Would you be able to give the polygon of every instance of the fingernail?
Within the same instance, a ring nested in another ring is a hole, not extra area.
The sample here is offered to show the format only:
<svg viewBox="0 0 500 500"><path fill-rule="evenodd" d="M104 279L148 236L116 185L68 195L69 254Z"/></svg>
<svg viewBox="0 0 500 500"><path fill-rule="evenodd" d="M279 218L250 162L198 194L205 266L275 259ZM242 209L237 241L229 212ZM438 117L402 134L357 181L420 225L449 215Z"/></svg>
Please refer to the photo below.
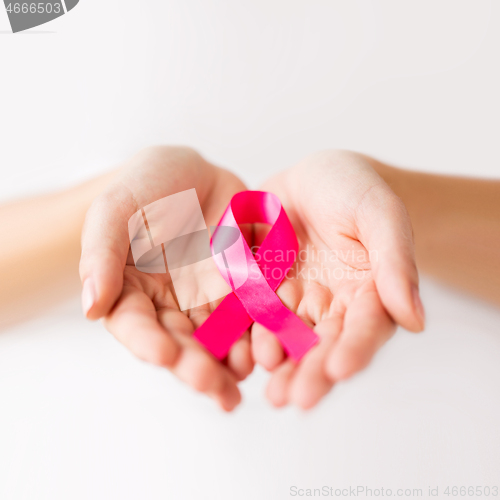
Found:
<svg viewBox="0 0 500 500"><path fill-rule="evenodd" d="M82 296L82 307L85 317L93 305L96 297L94 285L92 280L89 278L85 280L83 285Z"/></svg>
<svg viewBox="0 0 500 500"><path fill-rule="evenodd" d="M420 296L419 292L418 287L414 285L412 288L412 292L414 305L415 310L420 320L422 327L425 325L425 313L423 305Z"/></svg>

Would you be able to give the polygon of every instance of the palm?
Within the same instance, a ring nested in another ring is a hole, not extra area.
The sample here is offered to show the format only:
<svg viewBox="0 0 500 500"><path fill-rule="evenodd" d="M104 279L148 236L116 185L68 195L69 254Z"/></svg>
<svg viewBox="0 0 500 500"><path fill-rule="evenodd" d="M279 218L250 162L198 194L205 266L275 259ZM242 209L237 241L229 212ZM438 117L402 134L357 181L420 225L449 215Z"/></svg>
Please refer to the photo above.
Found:
<svg viewBox="0 0 500 500"><path fill-rule="evenodd" d="M276 293L284 303L320 335L320 343L308 352L298 365L286 358L276 338L261 325L255 324L252 328L252 344L255 360L273 372L268 389L268 396L275 405L280 406L292 401L305 408L315 405L336 381L346 378L365 367L378 349L395 331L394 323L382 304L375 282L373 267L379 257L377 251L369 250L365 226L369 220L363 220L363 214L373 202L373 193L381 189L382 197L386 188L376 174L360 161L341 155L337 158L317 156L301 165L266 182L262 189L273 192L279 196L296 232L300 250L296 262ZM259 239L264 237L266 233L260 232Z"/></svg>

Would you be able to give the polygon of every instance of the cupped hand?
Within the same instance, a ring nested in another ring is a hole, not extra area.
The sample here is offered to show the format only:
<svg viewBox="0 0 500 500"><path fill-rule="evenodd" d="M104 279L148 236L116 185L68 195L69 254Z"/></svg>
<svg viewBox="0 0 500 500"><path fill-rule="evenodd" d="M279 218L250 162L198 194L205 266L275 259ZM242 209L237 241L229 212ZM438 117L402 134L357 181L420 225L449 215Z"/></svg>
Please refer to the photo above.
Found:
<svg viewBox="0 0 500 500"><path fill-rule="evenodd" d="M349 151L324 151L311 156L295 167L267 181L261 188L278 195L296 231L300 249L296 262L277 292L279 298L320 336L320 342L309 351L298 364L287 358L275 336L255 322L251 330L253 355L256 361L272 372L266 395L276 407L292 403L306 409L315 406L336 382L347 378L366 367L377 351L393 334L397 324L416 333L424 328L424 313L418 290L418 275L415 263L411 223L404 205L372 167L370 158ZM265 236L266 229L262 227L255 230L257 246Z"/></svg>
<svg viewBox="0 0 500 500"><path fill-rule="evenodd" d="M248 332L234 345L224 363L218 361L191 337L195 329L205 321L218 303L211 303L183 312L179 310L169 274L147 274L137 270L131 257L127 222L133 214L150 203L179 192L195 187L207 225L216 225L232 196L246 187L235 175L209 163L191 149L179 147L153 147L143 151L130 160L121 170L118 180L112 183L104 193L95 200L87 215L82 238L82 253L80 265L80 274L83 284L82 303L85 314L90 319L103 318L107 329L134 354L141 359L167 368L189 385L213 398L226 410L232 410L241 399L237 383L252 371L253 365Z"/></svg>

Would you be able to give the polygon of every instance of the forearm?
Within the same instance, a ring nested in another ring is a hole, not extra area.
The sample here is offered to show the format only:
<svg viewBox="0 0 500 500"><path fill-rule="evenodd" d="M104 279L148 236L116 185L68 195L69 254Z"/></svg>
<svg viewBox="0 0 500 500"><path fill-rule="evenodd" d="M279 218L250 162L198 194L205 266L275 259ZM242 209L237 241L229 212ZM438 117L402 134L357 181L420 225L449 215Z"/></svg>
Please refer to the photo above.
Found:
<svg viewBox="0 0 500 500"><path fill-rule="evenodd" d="M500 304L500 181L475 179L428 174L404 170L387 166L372 160L375 168L407 206L413 225L418 265L423 271L493 302Z"/></svg>
<svg viewBox="0 0 500 500"><path fill-rule="evenodd" d="M2 236L2 244L0 248L0 326L25 318L79 290L78 264L80 255L80 239L82 227L86 212L92 201L114 177L115 173L110 173L63 192L20 201L0 207L0 224Z"/></svg>

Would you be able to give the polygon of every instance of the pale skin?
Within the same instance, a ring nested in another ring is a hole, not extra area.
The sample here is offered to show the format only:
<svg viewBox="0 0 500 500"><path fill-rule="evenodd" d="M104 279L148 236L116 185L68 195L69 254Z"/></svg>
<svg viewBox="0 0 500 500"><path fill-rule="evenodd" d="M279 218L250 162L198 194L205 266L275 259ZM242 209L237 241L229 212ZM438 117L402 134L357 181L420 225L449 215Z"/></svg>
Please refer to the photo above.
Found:
<svg viewBox="0 0 500 500"><path fill-rule="evenodd" d="M310 351L298 366L285 358L283 351L272 335L259 325L253 325L252 344L255 359L272 372L267 391L268 398L276 407L292 403L304 408L313 407L335 383L352 375L367 365L380 346L391 336L397 323L411 331L420 331L424 323L423 309L417 293L418 279L414 265L413 244L408 212L413 225L417 261L421 269L445 282L469 291L500 306L500 181L441 176L401 170L360 154L340 151L320 153L307 159L298 166L267 182L263 188L276 192L292 217L302 245L337 250L360 244L367 250L375 250L376 261L365 263L368 273L360 279L346 280L325 279L308 280L292 278L284 283L278 292L283 301L313 327L322 338L322 342ZM337 204L333 199L325 203L331 193L342 194ZM315 267L318 263L304 262L298 267ZM413 308L408 286L413 292ZM355 267L364 267L354 263L349 263Z"/></svg>
<svg viewBox="0 0 500 500"><path fill-rule="evenodd" d="M500 181L441 176L401 170L353 152L335 151L313 155L297 166L268 181L263 187L278 194L292 219L302 247L311 245L329 250L361 246L365 251L370 249L365 263L346 263L368 271L362 278L349 280L290 278L279 288L278 294L285 304L310 324L323 340L308 353L298 365L287 359L275 338L260 325L254 324L252 330L252 346L255 360L272 372L267 391L268 398L276 407L292 403L305 409L314 406L335 383L351 376L366 366L379 348L393 333L397 324L417 333L424 327L424 312L418 293L418 279L414 256L414 240L419 267L435 277L500 305ZM311 269L319 264L307 261L298 265ZM324 266L339 267L343 264L326 262ZM414 238L408 213L413 224Z"/></svg>
<svg viewBox="0 0 500 500"><path fill-rule="evenodd" d="M110 185L93 203L87 215L82 238L82 255L80 263L80 274L83 284L82 300L85 314L90 319L104 318L105 327L135 355L145 361L167 368L179 378L197 390L210 396L226 411L232 410L242 399L236 382L245 378L253 369L248 332L233 346L226 360L221 364L192 337L193 331L206 320L218 303L210 303L192 310L181 312L175 298L170 276L166 274L146 274L137 270L129 253L128 219L138 210L154 201L195 187L207 226L216 225L223 211L234 194L247 188L236 176L207 162L192 149L176 147L157 147L145 150L137 155L127 164L118 180Z"/></svg>
<svg viewBox="0 0 500 500"><path fill-rule="evenodd" d="M0 328L37 315L66 298L79 292L81 288L78 272L78 263L81 252L80 240L82 228L86 213L91 203L118 174L114 171L100 177L67 190L13 202L0 206L0 230L1 234L0 257Z"/></svg>
<svg viewBox="0 0 500 500"><path fill-rule="evenodd" d="M430 174L405 170L386 165L372 158L365 157L370 164L384 179L393 190L404 202L410 215L414 229L417 260L420 269L444 282L465 290L494 304L500 305L500 179L479 179Z"/></svg>
<svg viewBox="0 0 500 500"><path fill-rule="evenodd" d="M411 224L405 206L364 158L352 152L328 151L311 156L295 167L267 181L262 188L278 195L293 224L302 249L316 249L316 258L299 259L297 266L278 290L278 295L285 304L315 330L322 340L306 354L299 364L285 358L283 350L274 336L258 323L252 326L252 349L256 361L272 372L267 391L268 398L276 407L291 403L305 409L314 407L336 382L349 377L366 367L376 352L393 334L397 324L416 333L424 328L424 313L418 290L418 273L415 265Z"/></svg>
<svg viewBox="0 0 500 500"><path fill-rule="evenodd" d="M294 226L302 248L337 252L338 258L324 262L299 260L277 292L281 299L319 334L322 340L297 365L286 359L274 336L255 323L252 328L252 345L246 333L221 364L191 338L192 331L208 317L216 303L182 313L178 308L167 275L146 275L135 270L129 254L127 220L137 209L170 194L195 187L208 225L216 223L233 194L247 188L232 174L210 164L189 148L153 147L138 154L117 171L63 193L46 196L0 207L0 222L9 239L0 249L0 320L4 324L26 318L25 300L30 301L30 311L45 309L48 297L56 300L76 288L80 231L88 209L82 240L80 274L84 286L82 303L88 319L102 318L113 335L141 359L165 367L194 388L212 397L223 409L230 411L241 401L237 383L251 372L254 359L272 372L266 395L275 406L294 404L307 409L317 404L336 382L349 377L364 368L399 324L410 331L421 331L425 322L419 295L410 216L413 224L419 268L500 305L500 206L500 181L480 181L405 171L352 152L330 151L315 154L260 187L278 194ZM245 230L249 243L258 244L266 234L264 227L255 227L253 241Z"/></svg>

